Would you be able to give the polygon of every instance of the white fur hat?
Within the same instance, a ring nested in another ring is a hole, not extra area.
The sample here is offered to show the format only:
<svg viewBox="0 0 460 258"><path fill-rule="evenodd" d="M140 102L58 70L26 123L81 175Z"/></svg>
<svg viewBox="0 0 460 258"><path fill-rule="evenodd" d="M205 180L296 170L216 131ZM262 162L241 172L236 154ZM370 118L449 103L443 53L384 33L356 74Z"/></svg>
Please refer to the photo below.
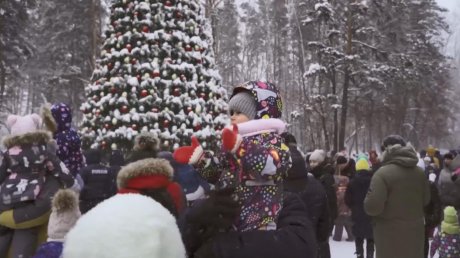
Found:
<svg viewBox="0 0 460 258"><path fill-rule="evenodd" d="M325 160L326 156L326 152L324 150L316 149L311 154L309 160L311 161L315 161L319 163L323 162Z"/></svg>
<svg viewBox="0 0 460 258"><path fill-rule="evenodd" d="M81 218L67 236L64 246L63 258L125 258L129 257L156 258L185 258L186 254L179 230L174 217L169 211L156 201L149 197L138 194L117 194L101 203L84 215Z"/></svg>
<svg viewBox="0 0 460 258"><path fill-rule="evenodd" d="M48 236L49 240L58 241L63 241L66 235L75 224L78 219L80 218L81 214L79 207L77 194L71 190L67 189L62 189L57 192L54 196L52 202L52 212L49 219L48 228Z"/></svg>

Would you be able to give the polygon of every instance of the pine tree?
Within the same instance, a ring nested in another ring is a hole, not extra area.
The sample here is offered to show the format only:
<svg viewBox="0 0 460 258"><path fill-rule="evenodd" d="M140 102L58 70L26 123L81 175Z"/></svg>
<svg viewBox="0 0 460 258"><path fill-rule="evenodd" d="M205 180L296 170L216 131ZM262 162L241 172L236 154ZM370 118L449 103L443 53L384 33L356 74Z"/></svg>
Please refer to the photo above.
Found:
<svg viewBox="0 0 460 258"><path fill-rule="evenodd" d="M86 88L87 101L81 106L84 117L82 132L86 144L94 142L93 147L129 150L135 135L142 131L151 131L160 137L161 148L170 150L179 146L188 144L190 136L194 133L206 147L215 143L216 131L222 129L226 122L226 92L220 85L220 76L215 69L210 32L205 20L202 8L198 0L115 0L111 7L110 23L105 33L106 37L98 67L93 73L92 84Z"/></svg>
<svg viewBox="0 0 460 258"><path fill-rule="evenodd" d="M218 36L217 36L219 40L217 48L220 52L217 56L217 64L222 77L223 85L229 89L242 81L241 74L241 60L240 56L241 50L241 41L239 35L238 12L234 0L224 0L223 7L218 10L218 26L216 29Z"/></svg>

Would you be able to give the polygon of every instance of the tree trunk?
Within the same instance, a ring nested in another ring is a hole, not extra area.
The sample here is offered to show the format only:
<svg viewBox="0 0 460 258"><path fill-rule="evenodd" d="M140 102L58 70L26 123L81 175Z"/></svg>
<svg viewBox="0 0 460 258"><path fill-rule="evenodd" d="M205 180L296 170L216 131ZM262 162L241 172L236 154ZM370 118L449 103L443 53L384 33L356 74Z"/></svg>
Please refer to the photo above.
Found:
<svg viewBox="0 0 460 258"><path fill-rule="evenodd" d="M350 81L350 69L346 63L345 65L343 90L342 93L342 108L340 124L339 143L340 149L345 149L345 144L344 139L345 141L346 124L347 120L348 100L348 92ZM345 51L347 55L352 55L352 48L353 30L352 32L353 17L351 12L349 10L347 20L347 40L346 47Z"/></svg>
<svg viewBox="0 0 460 258"><path fill-rule="evenodd" d="M6 106L3 97L4 97L6 85L6 71L3 60L2 59L0 54L0 111L3 110L3 106L7 107Z"/></svg>

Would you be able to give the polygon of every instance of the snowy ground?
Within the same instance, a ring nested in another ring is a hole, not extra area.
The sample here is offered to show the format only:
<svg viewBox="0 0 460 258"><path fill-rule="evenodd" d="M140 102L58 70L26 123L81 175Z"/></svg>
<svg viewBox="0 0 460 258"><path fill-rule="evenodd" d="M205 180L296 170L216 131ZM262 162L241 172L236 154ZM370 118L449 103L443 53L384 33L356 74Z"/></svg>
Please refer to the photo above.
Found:
<svg viewBox="0 0 460 258"><path fill-rule="evenodd" d="M329 245L330 243L331 254L331 258L355 258L356 256L355 254L354 256L355 250L355 243L346 241L345 240L347 236L346 237L345 229L344 231L342 241L338 242L339 241L335 241L330 238ZM434 258L438 258L438 254L437 253L434 257Z"/></svg>

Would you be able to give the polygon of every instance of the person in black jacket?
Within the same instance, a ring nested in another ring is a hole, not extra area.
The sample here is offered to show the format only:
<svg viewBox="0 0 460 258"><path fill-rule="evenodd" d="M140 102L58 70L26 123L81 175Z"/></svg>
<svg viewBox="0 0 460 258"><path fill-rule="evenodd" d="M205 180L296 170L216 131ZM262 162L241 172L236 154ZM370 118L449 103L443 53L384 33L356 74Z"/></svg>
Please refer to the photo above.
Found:
<svg viewBox="0 0 460 258"><path fill-rule="evenodd" d="M321 183L324 188L327 197L329 214L328 229L328 236L331 234L334 226L334 222L338 215L337 199L336 192L336 188L334 176L335 171L332 165L327 160L325 151L321 150L314 150L309 157L309 161L311 172L316 180L317 179ZM330 258L330 252L329 243L327 239L326 241L319 243L320 257Z"/></svg>
<svg viewBox="0 0 460 258"><path fill-rule="evenodd" d="M429 240L433 235L435 228L442 222L443 216L443 210L441 202L435 180L436 180L436 176L434 173L430 173L428 176L430 183L431 198L429 204L425 208L425 246L424 253L425 257L429 257Z"/></svg>
<svg viewBox="0 0 460 258"><path fill-rule="evenodd" d="M263 231L263 230L240 232L231 232L208 234L206 225L213 227L210 214L215 214L220 207L221 213L217 217L219 221L225 220L229 222L237 218L238 212L231 213L233 205L219 205L219 203L214 203L217 199L211 198L195 203L204 205L193 206L191 212L194 216L187 216L186 228L194 227L192 224L202 221L205 228L198 227L199 230L186 231L187 233L183 235L184 241L188 248L189 258L252 258L256 257L273 258L285 257L296 258L317 257L316 244L314 230L309 219L306 214L307 211L305 206L296 194L286 194L284 200L284 205L279 215L277 226L276 230ZM201 240L199 247L195 249L189 249L190 245L186 244L190 241L196 241L197 238ZM207 234L206 238L201 237L202 234ZM208 201L210 205L206 205ZM203 209L200 207L208 207Z"/></svg>
<svg viewBox="0 0 460 258"><path fill-rule="evenodd" d="M115 179L118 174L118 173L125 164L125 162L123 154L120 150L113 150L111 153L109 160L109 163L111 172L115 174Z"/></svg>
<svg viewBox="0 0 460 258"><path fill-rule="evenodd" d="M320 182L310 174L309 176L306 165L300 152L297 148L296 138L291 134L284 135L285 142L288 146L291 154L292 166L288 171L286 176L284 179L284 191L293 193L297 193L308 209L309 210L308 214L316 233L316 239L319 245L324 246L328 250L322 250L318 248L318 257L322 257L322 253L330 254L329 246L321 243L328 243L329 233L329 215L329 210L326 192Z"/></svg>
<svg viewBox="0 0 460 258"><path fill-rule="evenodd" d="M127 158L126 163L127 164L140 160L150 158L156 158L159 150L159 140L156 135L150 132L142 132L135 137L135 142L132 150L129 154Z"/></svg>
<svg viewBox="0 0 460 258"><path fill-rule="evenodd" d="M88 165L81 170L80 174L84 182L84 186L81 191L80 196L80 208L82 215L88 211L104 200L107 199L116 194L117 190L116 181L116 172L101 164L102 154L99 150L90 149L84 154Z"/></svg>
<svg viewBox="0 0 460 258"><path fill-rule="evenodd" d="M356 164L356 174L349 184L345 194L345 202L348 207L350 207L352 214L352 221L353 223L352 230L355 237L356 253L358 258L364 258L364 249L363 251L364 238L367 242L366 247L367 258L374 258L374 247L373 234L371 222L371 217L366 214L364 210L364 200L369 188L373 173L370 168L368 161L365 159L360 159Z"/></svg>

